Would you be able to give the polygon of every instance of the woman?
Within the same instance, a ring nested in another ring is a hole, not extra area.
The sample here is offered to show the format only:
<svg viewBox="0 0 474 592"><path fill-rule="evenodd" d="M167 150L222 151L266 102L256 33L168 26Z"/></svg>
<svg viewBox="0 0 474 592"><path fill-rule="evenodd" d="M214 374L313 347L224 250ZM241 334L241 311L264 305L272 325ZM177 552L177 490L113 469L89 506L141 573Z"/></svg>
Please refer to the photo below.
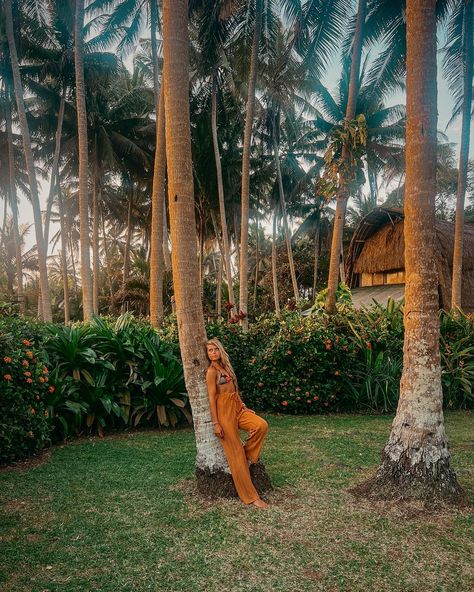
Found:
<svg viewBox="0 0 474 592"><path fill-rule="evenodd" d="M220 438L239 498L246 504L252 504L259 508L267 508L268 504L260 498L251 480L249 468L249 464L258 462L260 453L268 428L268 423L245 406L238 393L237 380L227 353L219 340L215 338L207 341L207 355L210 362L206 375L206 379L210 404L210 409L214 426L214 433ZM239 428L250 432L249 437L243 447L239 434Z"/></svg>

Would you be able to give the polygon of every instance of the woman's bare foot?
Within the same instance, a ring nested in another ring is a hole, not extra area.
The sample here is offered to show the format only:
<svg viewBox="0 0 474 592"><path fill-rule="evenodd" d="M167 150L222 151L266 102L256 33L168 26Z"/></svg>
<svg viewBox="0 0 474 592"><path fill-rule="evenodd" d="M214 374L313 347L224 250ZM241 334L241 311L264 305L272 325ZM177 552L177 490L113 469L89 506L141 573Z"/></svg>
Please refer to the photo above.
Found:
<svg viewBox="0 0 474 592"><path fill-rule="evenodd" d="M265 509L269 507L269 506L270 505L260 498L259 498L253 502L252 501L252 505L253 505L260 508Z"/></svg>

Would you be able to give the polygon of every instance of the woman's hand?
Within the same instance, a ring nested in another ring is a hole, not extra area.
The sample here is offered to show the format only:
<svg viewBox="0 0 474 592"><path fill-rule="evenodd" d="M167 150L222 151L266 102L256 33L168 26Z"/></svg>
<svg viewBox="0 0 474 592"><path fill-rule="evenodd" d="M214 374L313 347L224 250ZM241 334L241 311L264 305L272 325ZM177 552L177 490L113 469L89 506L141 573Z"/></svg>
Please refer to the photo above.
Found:
<svg viewBox="0 0 474 592"><path fill-rule="evenodd" d="M222 438L224 437L224 433L222 428L219 423L215 423L214 426L214 431L215 435Z"/></svg>

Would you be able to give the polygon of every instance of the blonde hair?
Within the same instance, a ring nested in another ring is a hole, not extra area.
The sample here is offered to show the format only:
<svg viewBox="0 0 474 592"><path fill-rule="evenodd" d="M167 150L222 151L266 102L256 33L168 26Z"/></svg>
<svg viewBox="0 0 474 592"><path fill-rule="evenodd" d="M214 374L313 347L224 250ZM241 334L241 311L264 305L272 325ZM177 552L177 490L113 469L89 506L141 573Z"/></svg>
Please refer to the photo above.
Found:
<svg viewBox="0 0 474 592"><path fill-rule="evenodd" d="M207 353L207 347L210 345L214 345L218 348L221 357L220 361L225 370L234 380L236 387L237 392L239 390L236 376L232 366L228 355L225 349L220 340L216 338L212 338L206 342L206 355ZM213 365L211 360L210 362L209 366Z"/></svg>

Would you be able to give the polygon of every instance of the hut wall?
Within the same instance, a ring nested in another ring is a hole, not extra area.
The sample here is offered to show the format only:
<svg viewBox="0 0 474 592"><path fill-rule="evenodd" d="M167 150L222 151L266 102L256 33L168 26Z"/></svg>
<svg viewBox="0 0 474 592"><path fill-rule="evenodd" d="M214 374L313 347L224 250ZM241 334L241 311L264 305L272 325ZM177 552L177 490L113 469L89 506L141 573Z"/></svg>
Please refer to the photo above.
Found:
<svg viewBox="0 0 474 592"><path fill-rule="evenodd" d="M404 270L404 247L403 220L398 220L393 223L388 223L366 240L359 256L354 263L354 273L380 273L386 271Z"/></svg>

